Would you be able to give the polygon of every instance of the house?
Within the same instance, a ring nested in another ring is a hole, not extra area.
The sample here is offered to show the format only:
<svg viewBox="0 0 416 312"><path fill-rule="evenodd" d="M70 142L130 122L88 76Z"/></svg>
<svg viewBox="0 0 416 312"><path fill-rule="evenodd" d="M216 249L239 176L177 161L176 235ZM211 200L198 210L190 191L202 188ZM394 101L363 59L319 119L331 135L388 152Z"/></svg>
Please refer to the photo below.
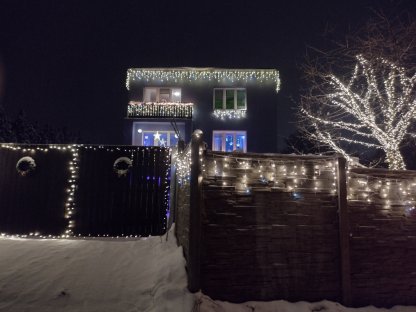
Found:
<svg viewBox="0 0 416 312"><path fill-rule="evenodd" d="M209 68L132 68L127 71L126 87L129 91L129 100L125 125L125 143L140 146L174 146L180 136L188 142L193 129L201 129L204 133L204 139L208 144L208 148L218 151L269 152L277 152L277 123L278 111L277 94L280 84L278 71L274 69L231 69Z"/></svg>

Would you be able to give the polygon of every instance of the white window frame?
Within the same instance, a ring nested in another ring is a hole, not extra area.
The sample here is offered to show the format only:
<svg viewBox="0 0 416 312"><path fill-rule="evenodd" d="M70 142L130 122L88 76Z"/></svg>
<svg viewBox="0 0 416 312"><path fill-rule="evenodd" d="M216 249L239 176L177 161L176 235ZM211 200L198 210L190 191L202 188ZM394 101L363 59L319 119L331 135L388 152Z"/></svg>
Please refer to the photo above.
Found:
<svg viewBox="0 0 416 312"><path fill-rule="evenodd" d="M216 108L215 105L215 94L217 90L222 90L223 95L222 96L222 110L233 110L231 109L227 109L226 106L226 91L229 90L234 90L234 110L247 110L247 92L246 88L214 88L213 93L213 108L214 110L218 110L221 108ZM245 107L243 108L237 108L237 91L241 90L245 91Z"/></svg>
<svg viewBox="0 0 416 312"><path fill-rule="evenodd" d="M167 141L165 146L167 147L171 147L170 142L171 134L175 135L175 131L163 130L144 130L142 134L141 145L142 146L144 146L144 139L145 133L153 133L153 135L158 132L160 134L167 134Z"/></svg>
<svg viewBox="0 0 416 312"><path fill-rule="evenodd" d="M145 99L146 89L156 89L156 102L154 103L160 103L160 90L163 89L169 89L170 91L169 95L170 99L169 103L170 102L174 102L172 99L173 91L174 90L176 89L180 91L179 101L174 101L181 104L182 96L182 88L176 87L155 87L147 86L149 87L144 87L143 92L143 102L145 102Z"/></svg>
<svg viewBox="0 0 416 312"><path fill-rule="evenodd" d="M231 131L223 130L213 130L212 137L212 149L214 152L215 141L214 141L216 133L217 134L221 134L222 136L222 142L221 151L225 152L226 150L226 146L225 135L228 134L232 134L233 136L233 143L234 141L233 151L236 151L236 136L241 134L245 136L245 143L243 147L243 152L246 153L247 151L247 131L241 130L229 130Z"/></svg>

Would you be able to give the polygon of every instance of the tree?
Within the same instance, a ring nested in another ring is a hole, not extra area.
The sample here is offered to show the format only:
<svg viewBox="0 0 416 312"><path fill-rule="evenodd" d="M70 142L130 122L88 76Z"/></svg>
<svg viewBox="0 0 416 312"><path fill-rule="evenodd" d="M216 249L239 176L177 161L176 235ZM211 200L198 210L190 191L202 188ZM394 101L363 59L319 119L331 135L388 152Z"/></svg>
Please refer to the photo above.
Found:
<svg viewBox="0 0 416 312"><path fill-rule="evenodd" d="M0 142L14 142L15 140L12 129L12 125L8 117L7 116L3 106L0 105Z"/></svg>
<svg viewBox="0 0 416 312"><path fill-rule="evenodd" d="M347 37L346 43L338 45L335 50L325 53L318 51L319 57L310 58L304 68L309 84L309 89L301 98L300 118L304 134L311 140L322 143L348 158L351 153L358 150L366 152L378 149L385 153L386 161L390 169L406 169L400 150L405 139L411 132L416 113L416 77L415 70L416 44L416 22L410 17L398 16L392 20L381 13L376 13L376 17L365 24L365 26L352 36ZM314 131L307 131L310 127Z"/></svg>

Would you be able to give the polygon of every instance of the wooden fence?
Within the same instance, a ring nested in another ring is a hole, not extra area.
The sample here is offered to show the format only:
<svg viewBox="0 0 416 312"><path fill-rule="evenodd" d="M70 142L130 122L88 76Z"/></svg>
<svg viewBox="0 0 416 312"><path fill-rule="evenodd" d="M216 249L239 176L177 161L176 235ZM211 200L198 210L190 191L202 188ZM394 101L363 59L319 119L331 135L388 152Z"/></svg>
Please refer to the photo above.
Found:
<svg viewBox="0 0 416 312"><path fill-rule="evenodd" d="M177 225L177 232L181 233L188 265L189 288L192 292L200 290L216 299L238 302L250 300L266 300L283 299L292 301L303 300L315 301L325 299L338 301L350 306L361 306L370 304L387 307L397 304L416 304L416 272L413 263L416 253L416 172L409 171L397 172L373 169L346 169L344 158L338 157L251 154L247 153L227 153L204 151L201 133L191 141L192 158L189 182L180 186L177 200L188 203L181 207L182 220Z"/></svg>
<svg viewBox="0 0 416 312"><path fill-rule="evenodd" d="M0 149L0 164L2 171L0 178L0 233L15 235L34 235L43 237L82 236L118 236L159 235L166 232L169 209L170 161L170 150L166 148L150 147L115 146L43 145L33 145L3 144ZM32 161L34 168L29 167Z"/></svg>

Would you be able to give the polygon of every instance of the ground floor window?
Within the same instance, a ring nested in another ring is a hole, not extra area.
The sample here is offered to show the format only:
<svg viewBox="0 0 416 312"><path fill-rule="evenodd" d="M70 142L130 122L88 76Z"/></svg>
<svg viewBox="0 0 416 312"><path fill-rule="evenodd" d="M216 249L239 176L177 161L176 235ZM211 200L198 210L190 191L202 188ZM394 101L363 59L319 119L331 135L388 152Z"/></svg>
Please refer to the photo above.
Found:
<svg viewBox="0 0 416 312"><path fill-rule="evenodd" d="M215 130L217 131L213 131L213 142L212 147L213 151L220 151L231 152L235 151L246 152L247 150L247 138L246 131L219 131Z"/></svg>
<svg viewBox="0 0 416 312"><path fill-rule="evenodd" d="M178 139L178 134L174 131L174 127L170 122L148 121L140 121L136 122L133 122L132 129L132 145L141 146L155 146L172 147L177 145ZM185 123L179 121L176 125L179 132L179 136L185 139Z"/></svg>
<svg viewBox="0 0 416 312"><path fill-rule="evenodd" d="M174 131L144 131L142 137L142 146L163 146L167 147L170 146L174 146L177 144L178 138Z"/></svg>

